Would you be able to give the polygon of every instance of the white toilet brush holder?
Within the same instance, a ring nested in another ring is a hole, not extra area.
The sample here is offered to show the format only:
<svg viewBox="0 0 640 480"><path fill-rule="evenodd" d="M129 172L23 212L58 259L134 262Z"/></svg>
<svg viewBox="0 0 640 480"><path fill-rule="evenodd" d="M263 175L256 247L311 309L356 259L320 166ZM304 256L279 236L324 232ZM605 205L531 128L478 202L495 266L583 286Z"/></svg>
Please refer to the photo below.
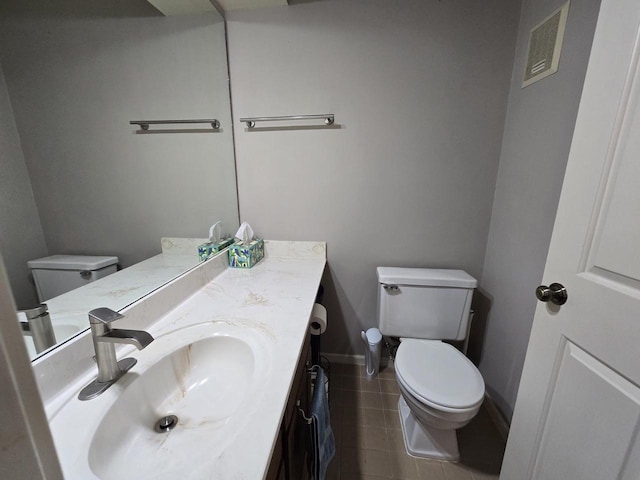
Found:
<svg viewBox="0 0 640 480"><path fill-rule="evenodd" d="M365 369L366 377L369 381L378 375L381 355L382 333L376 328L371 328L366 331L361 331L361 337L365 346Z"/></svg>

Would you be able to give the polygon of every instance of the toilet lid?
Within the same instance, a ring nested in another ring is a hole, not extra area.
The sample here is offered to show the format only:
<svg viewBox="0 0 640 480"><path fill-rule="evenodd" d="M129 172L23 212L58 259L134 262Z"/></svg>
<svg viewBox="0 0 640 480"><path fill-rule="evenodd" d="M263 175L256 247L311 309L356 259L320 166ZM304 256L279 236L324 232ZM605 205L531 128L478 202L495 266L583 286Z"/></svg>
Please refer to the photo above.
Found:
<svg viewBox="0 0 640 480"><path fill-rule="evenodd" d="M451 345L439 341L408 339L401 343L397 351L395 361L396 372L403 384L413 395L426 402L454 409L462 409L474 407L482 400L485 390L484 382L480 373L470 360Z"/></svg>

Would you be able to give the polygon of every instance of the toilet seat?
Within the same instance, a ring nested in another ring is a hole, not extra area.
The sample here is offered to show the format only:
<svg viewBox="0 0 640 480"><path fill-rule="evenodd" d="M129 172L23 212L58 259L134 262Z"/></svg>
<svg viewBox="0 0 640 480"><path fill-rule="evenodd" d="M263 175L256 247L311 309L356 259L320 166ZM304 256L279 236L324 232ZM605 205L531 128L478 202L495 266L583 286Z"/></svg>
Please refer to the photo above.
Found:
<svg viewBox="0 0 640 480"><path fill-rule="evenodd" d="M402 386L418 400L433 408L452 413L476 409L483 400L485 389L484 382L480 373L472 362L450 344L432 340L406 339L400 345L397 351L395 361L395 368L397 377Z"/></svg>

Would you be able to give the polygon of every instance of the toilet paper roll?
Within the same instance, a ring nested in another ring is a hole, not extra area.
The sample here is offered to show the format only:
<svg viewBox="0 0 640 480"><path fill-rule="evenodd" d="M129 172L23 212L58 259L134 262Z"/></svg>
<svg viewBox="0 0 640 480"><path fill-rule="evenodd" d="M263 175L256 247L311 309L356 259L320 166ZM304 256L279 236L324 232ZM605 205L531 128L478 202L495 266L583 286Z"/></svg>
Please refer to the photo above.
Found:
<svg viewBox="0 0 640 480"><path fill-rule="evenodd" d="M327 313L325 308L322 304L315 303L313 307L309 323L310 333L313 335L319 335L323 334L326 330L327 326Z"/></svg>

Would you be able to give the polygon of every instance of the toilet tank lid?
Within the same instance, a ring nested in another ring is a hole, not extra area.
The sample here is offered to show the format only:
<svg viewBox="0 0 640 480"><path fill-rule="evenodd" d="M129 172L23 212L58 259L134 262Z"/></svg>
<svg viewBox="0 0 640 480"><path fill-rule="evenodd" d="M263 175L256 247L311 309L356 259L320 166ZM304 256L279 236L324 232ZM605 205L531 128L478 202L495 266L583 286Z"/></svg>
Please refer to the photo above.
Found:
<svg viewBox="0 0 640 480"><path fill-rule="evenodd" d="M391 267L377 267L378 282L384 284L431 286L451 287L462 288L475 288L477 285L477 280L463 270L445 269L417 268Z"/></svg>
<svg viewBox="0 0 640 480"><path fill-rule="evenodd" d="M33 269L66 270L87 270L92 271L101 269L118 263L119 259L115 256L95 256L73 255L54 255L28 261L28 268Z"/></svg>

